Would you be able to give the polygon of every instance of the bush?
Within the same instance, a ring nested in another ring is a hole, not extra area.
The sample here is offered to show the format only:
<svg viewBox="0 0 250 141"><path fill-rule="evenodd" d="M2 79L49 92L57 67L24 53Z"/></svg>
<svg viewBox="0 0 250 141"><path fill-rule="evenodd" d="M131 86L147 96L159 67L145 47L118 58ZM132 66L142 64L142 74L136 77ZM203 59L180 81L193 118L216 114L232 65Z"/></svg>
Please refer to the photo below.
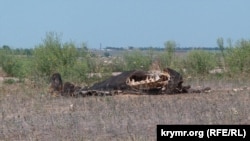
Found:
<svg viewBox="0 0 250 141"><path fill-rule="evenodd" d="M13 79L6 79L2 82L5 84L14 84L16 81Z"/></svg>
<svg viewBox="0 0 250 141"><path fill-rule="evenodd" d="M167 43L166 41L164 45L165 47L165 51L161 57L163 61L163 63L170 67L171 66L173 65L175 57L174 59L175 52L175 48L176 50L177 45L175 41L167 41Z"/></svg>
<svg viewBox="0 0 250 141"><path fill-rule="evenodd" d="M74 66L76 62L78 55L77 49L73 43L66 43L62 44L58 35L54 33L50 33L48 34L47 34L45 39L42 44L41 44L35 48L34 53L34 66L35 71L39 74L48 76L55 72L61 71L66 72Z"/></svg>
<svg viewBox="0 0 250 141"><path fill-rule="evenodd" d="M112 67L111 67L113 72L121 72L127 69L124 67L126 66L126 62L123 61L125 60L121 57L115 57L112 61Z"/></svg>
<svg viewBox="0 0 250 141"><path fill-rule="evenodd" d="M1 65L3 70L10 76L17 76L18 68L19 68L21 64L20 65L20 61L18 61L14 56L14 59L12 55L5 55L1 57L2 63Z"/></svg>
<svg viewBox="0 0 250 141"><path fill-rule="evenodd" d="M229 48L227 51L226 59L226 63L230 72L233 73L250 73L250 55L249 57L250 51L250 40L241 40L236 43L235 48Z"/></svg>
<svg viewBox="0 0 250 141"><path fill-rule="evenodd" d="M62 63L62 62L61 44L59 38L55 35L51 33L52 34L47 34L46 39L42 42L44 43L39 45L35 48L34 53L34 64L35 70L37 73L49 76L51 73L55 72Z"/></svg>
<svg viewBox="0 0 250 141"><path fill-rule="evenodd" d="M215 57L215 54L207 51L199 50L194 50L189 52L185 61L185 67L190 74L198 74L202 75L210 73L209 72L209 70L214 69L217 64L217 61Z"/></svg>
<svg viewBox="0 0 250 141"><path fill-rule="evenodd" d="M179 69L177 68L183 67L182 64L182 60L183 56L179 56L171 55L173 57L170 57L168 52L162 52L164 53L159 53L157 58L159 62L160 67L163 68L170 67L174 69Z"/></svg>
<svg viewBox="0 0 250 141"><path fill-rule="evenodd" d="M88 67L87 60L87 56L89 56L87 50L86 45L84 44L79 48L77 48L75 44L71 42L61 43L60 37L56 34L54 33L51 33L47 34L45 39L42 44L38 45L34 50L33 73L33 77L37 80L41 78L46 78L50 77L53 73L58 72L62 75L64 81L79 82L85 82L87 79L87 74L89 70Z"/></svg>
<svg viewBox="0 0 250 141"><path fill-rule="evenodd" d="M151 65L152 60L151 60L149 56L146 55L142 52L138 50L131 52L126 52L124 55L124 60L126 63L125 70L130 70L141 69L148 70L150 65Z"/></svg>
<svg viewBox="0 0 250 141"><path fill-rule="evenodd" d="M0 66L2 67L3 71L7 73L8 76L17 77L21 79L22 78L24 78L25 74L25 69L24 71L23 63L21 57L13 55L11 50L9 50L1 49L0 52Z"/></svg>

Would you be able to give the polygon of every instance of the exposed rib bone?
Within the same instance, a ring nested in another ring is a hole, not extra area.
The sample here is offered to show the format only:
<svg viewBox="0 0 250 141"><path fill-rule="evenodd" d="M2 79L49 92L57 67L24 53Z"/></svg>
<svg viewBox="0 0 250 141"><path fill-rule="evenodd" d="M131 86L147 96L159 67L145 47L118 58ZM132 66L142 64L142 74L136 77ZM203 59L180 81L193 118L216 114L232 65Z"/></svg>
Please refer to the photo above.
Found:
<svg viewBox="0 0 250 141"><path fill-rule="evenodd" d="M156 75L155 77L155 81L158 81L160 79L159 75Z"/></svg>
<svg viewBox="0 0 250 141"><path fill-rule="evenodd" d="M135 89L147 89L158 88L164 90L170 79L170 74L166 72L154 71L156 72L149 72L145 77L147 78L143 80L138 80L132 79L130 78L131 77L127 78L126 83L128 85Z"/></svg>

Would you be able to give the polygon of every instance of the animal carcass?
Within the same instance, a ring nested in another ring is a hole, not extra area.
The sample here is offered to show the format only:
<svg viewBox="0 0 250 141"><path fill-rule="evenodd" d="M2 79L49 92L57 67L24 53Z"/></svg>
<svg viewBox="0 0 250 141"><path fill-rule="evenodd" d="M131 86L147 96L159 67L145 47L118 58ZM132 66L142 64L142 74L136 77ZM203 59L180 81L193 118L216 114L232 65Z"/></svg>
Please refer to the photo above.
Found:
<svg viewBox="0 0 250 141"><path fill-rule="evenodd" d="M120 74L116 76L113 76L108 79L101 82L94 84L91 88L90 86L89 90L108 91L115 90L119 90L123 92L124 93L129 93L148 94L167 94L188 93L193 93L202 92L208 90L210 90L210 88L206 88L201 90L197 90L191 89L191 86L184 86L182 85L183 81L181 74L172 69L168 68L166 68L161 71L145 71L141 70L127 71Z"/></svg>

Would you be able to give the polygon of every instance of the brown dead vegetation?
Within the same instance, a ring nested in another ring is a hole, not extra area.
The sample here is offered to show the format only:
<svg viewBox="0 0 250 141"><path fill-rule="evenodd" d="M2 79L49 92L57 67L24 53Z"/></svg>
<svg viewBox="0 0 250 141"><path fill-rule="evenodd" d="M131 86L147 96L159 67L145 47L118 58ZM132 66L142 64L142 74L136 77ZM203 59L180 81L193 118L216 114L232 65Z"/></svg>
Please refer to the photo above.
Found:
<svg viewBox="0 0 250 141"><path fill-rule="evenodd" d="M67 98L60 96L55 98L47 94L45 85L37 89L30 89L26 83L16 83L9 85L5 84L1 86L0 93L0 132L0 140L126 140L130 141L135 140L155 140L156 134L156 125L159 124L250 124L250 112L249 108L250 104L250 90L248 81L224 80L208 80L204 81L196 80L185 80L195 88L198 88L204 85L213 87L212 93L197 93L189 95L182 94L180 95L137 95L125 94L121 95L97 97L90 96L83 98Z"/></svg>

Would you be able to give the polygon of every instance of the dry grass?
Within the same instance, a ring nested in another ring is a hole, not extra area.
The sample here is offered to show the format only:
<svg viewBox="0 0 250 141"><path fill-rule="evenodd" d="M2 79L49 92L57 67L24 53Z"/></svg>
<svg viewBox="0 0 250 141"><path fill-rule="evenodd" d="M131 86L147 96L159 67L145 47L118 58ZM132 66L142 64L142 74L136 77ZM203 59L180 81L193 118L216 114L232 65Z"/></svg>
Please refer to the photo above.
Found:
<svg viewBox="0 0 250 141"><path fill-rule="evenodd" d="M0 85L0 140L92 140L156 140L156 125L159 124L250 124L250 90L246 88L241 91L234 92L231 88L241 87L245 86L246 82L235 80L219 80L213 81L187 80L192 86L197 87L205 85L213 87L214 91L210 93L195 94L165 95L148 96L144 95L140 96L136 95L122 95L102 97L84 97L76 98L50 97L46 92L47 87L33 87L29 84L24 83L6 84Z"/></svg>

